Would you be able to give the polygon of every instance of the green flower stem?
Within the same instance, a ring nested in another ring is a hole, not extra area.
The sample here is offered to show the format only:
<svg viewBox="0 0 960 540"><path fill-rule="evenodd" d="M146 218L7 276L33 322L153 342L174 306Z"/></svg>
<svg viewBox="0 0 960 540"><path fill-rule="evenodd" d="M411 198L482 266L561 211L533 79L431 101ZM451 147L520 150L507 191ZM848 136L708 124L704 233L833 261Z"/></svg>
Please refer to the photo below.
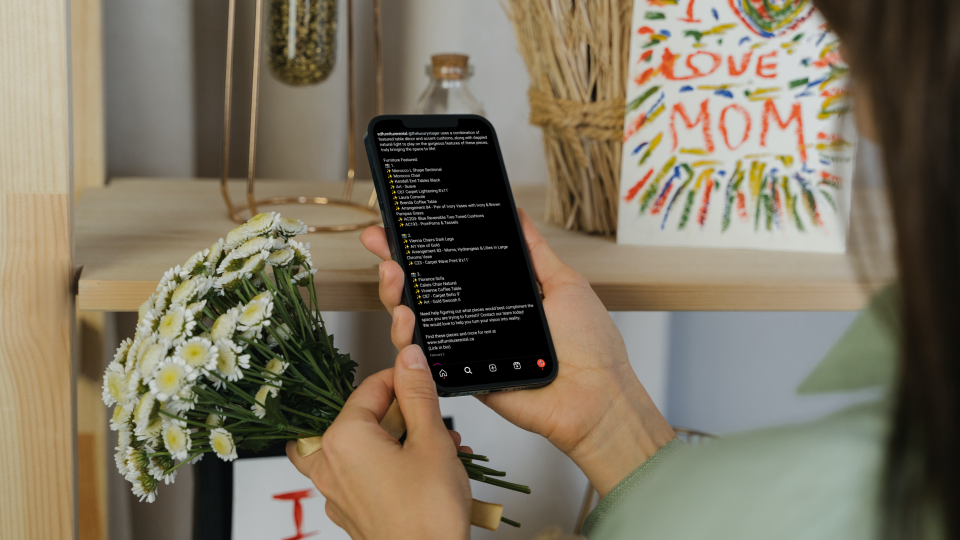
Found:
<svg viewBox="0 0 960 540"><path fill-rule="evenodd" d="M467 453L458 451L457 453L459 458L461 458L461 460L468 459L476 460L485 462L489 462L489 458L485 456Z"/></svg>
<svg viewBox="0 0 960 540"><path fill-rule="evenodd" d="M511 490L527 494L531 493L530 487L508 482L484 476L483 480L480 480L481 482Z"/></svg>
<svg viewBox="0 0 960 540"><path fill-rule="evenodd" d="M500 471L486 467L471 463L463 463L465 467L469 470L474 470L478 472L487 476L495 476L502 477L506 476L506 472Z"/></svg>
<svg viewBox="0 0 960 540"><path fill-rule="evenodd" d="M506 524L517 528L521 528L521 524L518 522L509 519L505 517L501 516L500 521Z"/></svg>
<svg viewBox="0 0 960 540"><path fill-rule="evenodd" d="M286 406L280 405L280 409L315 421L324 422L324 419L296 410Z"/></svg>
<svg viewBox="0 0 960 540"><path fill-rule="evenodd" d="M170 418L182 421L190 425L194 425L198 427L206 428L208 426L204 423L196 422L190 419L184 418L160 409L159 413Z"/></svg>

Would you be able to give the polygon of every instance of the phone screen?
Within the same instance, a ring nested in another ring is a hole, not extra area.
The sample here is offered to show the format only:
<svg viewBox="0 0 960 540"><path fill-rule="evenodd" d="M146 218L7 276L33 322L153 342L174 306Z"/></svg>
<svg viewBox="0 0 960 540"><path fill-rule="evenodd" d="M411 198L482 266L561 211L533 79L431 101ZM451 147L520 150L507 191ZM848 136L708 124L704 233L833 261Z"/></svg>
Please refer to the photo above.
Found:
<svg viewBox="0 0 960 540"><path fill-rule="evenodd" d="M397 262L405 269L407 302L416 314L416 332L438 386L452 388L521 386L526 382L553 378L555 362L553 348L540 299L493 129L480 117L444 117L446 127L425 126L422 119L412 128L400 118L374 120L366 137L372 165L379 170L378 194Z"/></svg>

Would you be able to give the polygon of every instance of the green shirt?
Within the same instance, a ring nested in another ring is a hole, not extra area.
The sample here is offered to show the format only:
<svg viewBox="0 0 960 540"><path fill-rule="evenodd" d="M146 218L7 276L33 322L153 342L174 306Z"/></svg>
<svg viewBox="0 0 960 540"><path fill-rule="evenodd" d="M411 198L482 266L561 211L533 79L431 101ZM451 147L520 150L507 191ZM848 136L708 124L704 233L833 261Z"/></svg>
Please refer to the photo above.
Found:
<svg viewBox="0 0 960 540"><path fill-rule="evenodd" d="M582 530L592 540L608 540L629 538L738 540L803 539L873 539L877 537L879 492L889 418L889 403L884 397L873 402L857 405L815 421L734 435L692 447L675 438L606 495L587 519ZM809 394L889 386L895 375L898 351L894 287L880 292L800 386L798 393Z"/></svg>

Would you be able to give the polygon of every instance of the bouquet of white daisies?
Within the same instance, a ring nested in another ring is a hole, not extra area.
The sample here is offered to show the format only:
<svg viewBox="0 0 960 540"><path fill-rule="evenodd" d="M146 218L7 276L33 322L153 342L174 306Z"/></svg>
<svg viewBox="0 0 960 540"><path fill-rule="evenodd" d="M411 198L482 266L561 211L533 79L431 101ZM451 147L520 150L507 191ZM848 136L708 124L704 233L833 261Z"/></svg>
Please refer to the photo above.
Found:
<svg viewBox="0 0 960 540"><path fill-rule="evenodd" d="M160 482L172 483L181 464L199 461L206 452L229 462L237 457L237 447L257 451L277 441L320 437L336 417L354 387L354 361L336 349L318 311L309 246L292 238L308 231L302 222L270 212L257 215L208 248L192 255L186 262L167 271L148 300L140 308L135 337L122 342L104 375L103 401L114 408L110 427L120 433L115 463L142 501L153 502ZM529 488L489 477L505 474L473 463L486 457L460 454L471 479L529 493Z"/></svg>

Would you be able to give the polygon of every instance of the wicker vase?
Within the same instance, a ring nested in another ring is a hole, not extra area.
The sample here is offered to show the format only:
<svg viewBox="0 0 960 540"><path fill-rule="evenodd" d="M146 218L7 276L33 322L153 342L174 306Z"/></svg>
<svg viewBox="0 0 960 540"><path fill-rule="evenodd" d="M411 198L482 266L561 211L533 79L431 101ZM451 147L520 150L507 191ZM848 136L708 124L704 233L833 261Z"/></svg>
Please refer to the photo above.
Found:
<svg viewBox="0 0 960 540"><path fill-rule="evenodd" d="M632 5L632 0L507 0L505 4L516 33L519 49L526 63L531 81L529 96L531 112L530 122L542 128L550 178L545 220L568 229L606 235L616 233L625 97Z"/></svg>

